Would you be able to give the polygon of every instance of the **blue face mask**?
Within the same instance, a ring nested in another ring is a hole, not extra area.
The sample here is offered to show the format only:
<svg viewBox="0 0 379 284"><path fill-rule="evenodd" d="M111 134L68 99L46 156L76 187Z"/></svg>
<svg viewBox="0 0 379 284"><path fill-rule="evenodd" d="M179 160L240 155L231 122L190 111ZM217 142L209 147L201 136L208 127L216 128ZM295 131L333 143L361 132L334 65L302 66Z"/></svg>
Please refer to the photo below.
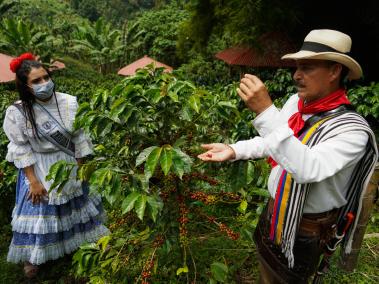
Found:
<svg viewBox="0 0 379 284"><path fill-rule="evenodd" d="M33 84L32 87L35 97L40 100L45 100L50 99L53 94L54 88L54 82L51 80L50 80L45 83L39 84Z"/></svg>

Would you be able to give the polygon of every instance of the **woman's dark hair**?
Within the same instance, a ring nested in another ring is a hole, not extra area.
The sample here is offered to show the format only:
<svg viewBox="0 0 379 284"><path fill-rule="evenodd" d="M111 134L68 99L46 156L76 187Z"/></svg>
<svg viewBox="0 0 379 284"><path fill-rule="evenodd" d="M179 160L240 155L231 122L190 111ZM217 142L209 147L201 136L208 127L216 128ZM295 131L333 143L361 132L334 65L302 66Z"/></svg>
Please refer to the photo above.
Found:
<svg viewBox="0 0 379 284"><path fill-rule="evenodd" d="M26 116L26 124L29 119L33 130L33 135L38 138L39 137L36 124L35 115L33 108L33 104L35 103L35 97L27 83L28 81L28 77L30 73L33 68L44 68L50 77L50 71L44 67L40 62L32 60L23 60L16 72L16 87L19 93L19 97L22 102L23 109ZM54 95L56 99L55 89L54 90ZM60 116L58 104L57 105L58 111Z"/></svg>

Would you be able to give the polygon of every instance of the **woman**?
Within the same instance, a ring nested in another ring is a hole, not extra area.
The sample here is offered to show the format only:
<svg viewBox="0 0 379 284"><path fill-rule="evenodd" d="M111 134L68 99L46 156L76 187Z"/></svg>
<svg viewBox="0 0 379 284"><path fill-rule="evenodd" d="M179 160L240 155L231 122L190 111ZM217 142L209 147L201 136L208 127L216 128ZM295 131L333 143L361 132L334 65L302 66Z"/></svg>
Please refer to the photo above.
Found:
<svg viewBox="0 0 379 284"><path fill-rule="evenodd" d="M3 127L6 134L10 141L6 158L9 162L13 162L19 171L16 189L16 204L14 209L12 222L13 238L9 250L7 260L15 263L24 262L24 271L26 276L30 278L35 277L38 271L38 265L70 253L76 249L84 242L92 242L107 234L108 230L103 224L103 213L100 196L88 193L88 188L76 179L76 166L73 170L70 179L60 192L55 189L50 189L52 182L45 179L51 165L61 160L69 162L80 163L82 158L92 153L92 146L91 142L81 129L73 132L73 124L78 106L76 98L67 94L55 92L55 86L47 70L29 52L13 60L10 65L11 69L16 75L16 86L21 99L7 109Z"/></svg>

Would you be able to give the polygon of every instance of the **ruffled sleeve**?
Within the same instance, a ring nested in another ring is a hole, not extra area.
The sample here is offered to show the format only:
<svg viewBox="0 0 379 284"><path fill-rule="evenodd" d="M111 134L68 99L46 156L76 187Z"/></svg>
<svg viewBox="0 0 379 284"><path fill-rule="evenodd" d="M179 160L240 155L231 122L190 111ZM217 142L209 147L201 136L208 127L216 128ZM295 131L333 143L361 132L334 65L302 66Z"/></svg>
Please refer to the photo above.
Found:
<svg viewBox="0 0 379 284"><path fill-rule="evenodd" d="M4 120L3 127L5 133L10 141L8 145L8 151L6 157L7 161L12 162L18 168L24 168L33 165L36 161L32 148L29 142L28 137L24 134L22 123L25 123L21 113L15 106L10 106L7 110Z"/></svg>
<svg viewBox="0 0 379 284"><path fill-rule="evenodd" d="M74 133L72 141L75 145L75 158L82 158L89 155L93 154L93 145L89 136L83 129L79 129ZM73 115L72 119L72 123L75 119L75 116L78 108L78 104L76 98L77 97L71 97L73 98L71 102L71 115Z"/></svg>
<svg viewBox="0 0 379 284"><path fill-rule="evenodd" d="M75 132L73 137L73 141L75 145L75 158L82 158L89 155L93 153L93 146L91 141L89 137L84 131L83 129L79 129L79 130Z"/></svg>

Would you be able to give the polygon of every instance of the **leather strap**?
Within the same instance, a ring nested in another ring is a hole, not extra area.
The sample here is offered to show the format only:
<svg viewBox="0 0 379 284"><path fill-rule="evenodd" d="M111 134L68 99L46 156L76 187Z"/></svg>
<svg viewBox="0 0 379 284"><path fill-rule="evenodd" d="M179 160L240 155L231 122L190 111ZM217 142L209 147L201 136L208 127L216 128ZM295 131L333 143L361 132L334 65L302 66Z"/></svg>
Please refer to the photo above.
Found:
<svg viewBox="0 0 379 284"><path fill-rule="evenodd" d="M338 210L330 210L332 211L325 212L325 217L314 219L307 218L304 214L300 222L298 234L303 236L314 237L321 237L325 235L325 234L332 226L337 220Z"/></svg>

